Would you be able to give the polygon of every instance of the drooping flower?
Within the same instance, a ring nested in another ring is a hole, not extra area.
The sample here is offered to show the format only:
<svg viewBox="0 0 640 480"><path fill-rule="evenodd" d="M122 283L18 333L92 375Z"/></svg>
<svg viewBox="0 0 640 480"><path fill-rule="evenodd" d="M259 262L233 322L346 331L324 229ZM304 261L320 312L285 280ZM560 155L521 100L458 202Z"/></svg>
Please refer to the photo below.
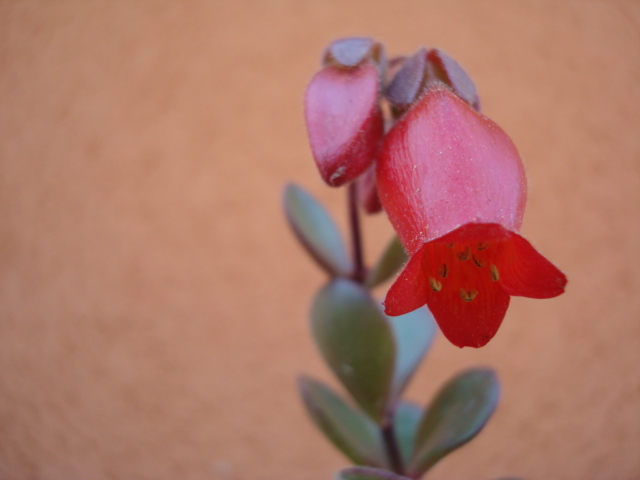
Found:
<svg viewBox="0 0 640 480"><path fill-rule="evenodd" d="M494 122L477 112L442 84L429 85L426 91L386 135L377 165L377 184L381 202L411 259L388 292L385 302L385 313L394 316L412 311L426 303L446 337L457 346L482 347L495 335L505 315L511 296L549 298L562 294L567 281L564 275L519 235L526 201L526 176L518 152L509 137Z"/></svg>
<svg viewBox="0 0 640 480"><path fill-rule="evenodd" d="M312 152L319 171L323 179L328 185L337 187L350 182L365 172L372 164L384 132L383 117L379 102L381 69L384 62L384 53L381 45L368 38L350 38L336 41L328 48L324 58L324 67L312 78L305 95L305 118Z"/></svg>

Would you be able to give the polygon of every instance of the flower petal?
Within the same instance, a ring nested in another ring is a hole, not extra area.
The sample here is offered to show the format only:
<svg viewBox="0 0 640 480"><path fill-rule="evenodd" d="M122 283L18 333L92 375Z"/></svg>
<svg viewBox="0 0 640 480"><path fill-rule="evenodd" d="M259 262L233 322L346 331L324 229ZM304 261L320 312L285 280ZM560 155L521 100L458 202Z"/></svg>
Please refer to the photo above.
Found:
<svg viewBox="0 0 640 480"><path fill-rule="evenodd" d="M428 287L428 280L424 275L422 269L422 255L423 249L414 254L411 258L389 290L384 301L385 313L391 316L399 316L413 311L422 306L426 303L426 295Z"/></svg>
<svg viewBox="0 0 640 480"><path fill-rule="evenodd" d="M401 274L389 291L385 304L387 308L386 313L393 316L405 313L422 305L425 301L445 336L454 344L460 347L466 346L481 347L495 335L506 313L509 303L509 295L493 272L502 257L503 245L508 244L514 234L498 224L481 224L471 223L462 226L444 236L426 243L414 254Z"/></svg>
<svg viewBox="0 0 640 480"><path fill-rule="evenodd" d="M427 305L432 313L445 337L452 343L461 348L466 346L478 348L484 346L496 333L504 318L510 302L510 296L496 283L485 282L477 286L477 295L470 301L463 300L459 290L443 288L439 293L429 289L427 291Z"/></svg>
<svg viewBox="0 0 640 480"><path fill-rule="evenodd" d="M498 282L492 280L488 261L480 266L474 262L474 258L480 259L479 252L468 245L470 240L476 243L483 238L471 235L476 230L482 231L501 230L499 225L480 225L470 224L462 227L440 239L428 243L421 249L423 278L428 287L425 292L427 305L437 322L445 337L455 345L461 347L468 346L477 348L483 346L495 335L503 320L509 304L510 298ZM445 271L437 271L445 265Z"/></svg>
<svg viewBox="0 0 640 480"><path fill-rule="evenodd" d="M501 262L499 266L500 270L500 283L507 293L511 295L542 299L555 297L563 293L567 282L566 276L556 267L536 250L528 241L518 234L511 232L511 237L509 241L504 243Z"/></svg>

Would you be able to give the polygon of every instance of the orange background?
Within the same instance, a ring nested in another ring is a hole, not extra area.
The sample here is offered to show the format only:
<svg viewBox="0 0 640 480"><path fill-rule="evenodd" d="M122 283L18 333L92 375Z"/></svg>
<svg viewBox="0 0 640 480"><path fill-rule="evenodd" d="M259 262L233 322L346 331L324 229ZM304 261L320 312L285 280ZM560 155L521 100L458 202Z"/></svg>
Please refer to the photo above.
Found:
<svg viewBox="0 0 640 480"><path fill-rule="evenodd" d="M328 41L341 36L370 35L386 43L390 55L413 52L422 45L438 46L453 56L475 77L485 112L511 135L526 163L531 189L523 233L570 278L567 294L552 300L515 299L498 336L484 349L457 349L440 337L409 391L409 398L424 404L447 377L470 365L490 365L498 370L503 386L500 408L478 439L436 465L430 479L494 478L508 474L541 479L640 479L640 87L640 3L632 1L389 1L311 2L293 0L252 2L186 1L0 2L0 479L155 479L322 480L347 463L308 422L293 383L298 371L334 382L310 339L306 314L315 291L326 280L292 239L280 210L281 188L289 180L302 185L328 204L344 227L344 192L323 187L309 153L302 115L302 93ZM382 215L366 223L367 256L371 262L392 233Z"/></svg>

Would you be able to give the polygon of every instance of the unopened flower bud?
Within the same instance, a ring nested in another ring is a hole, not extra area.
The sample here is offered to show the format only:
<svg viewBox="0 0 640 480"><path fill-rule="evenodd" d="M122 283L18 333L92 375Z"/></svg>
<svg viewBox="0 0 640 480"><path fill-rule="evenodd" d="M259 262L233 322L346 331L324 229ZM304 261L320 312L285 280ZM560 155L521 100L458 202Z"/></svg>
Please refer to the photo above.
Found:
<svg viewBox="0 0 640 480"><path fill-rule="evenodd" d="M406 111L413 103L423 91L425 82L427 78L426 61L426 51L423 47L415 54L405 60L391 81L385 92L385 95L390 104L395 115L398 116Z"/></svg>
<svg viewBox="0 0 640 480"><path fill-rule="evenodd" d="M367 59L371 60L376 64L384 64L384 49L381 44L370 38L362 37L353 37L334 41L326 50L324 54L323 61L323 66L332 65L347 68L352 68L357 66Z"/></svg>
<svg viewBox="0 0 640 480"><path fill-rule="evenodd" d="M320 173L324 181L331 186L341 186L355 179L367 170L373 161L384 132L382 113L379 104L379 97L382 62L384 57L381 45L370 39L355 38L336 41L327 50L324 57L324 66L312 79L305 94L305 116L312 152Z"/></svg>
<svg viewBox="0 0 640 480"><path fill-rule="evenodd" d="M479 112L480 104L475 85L470 77L458 63L443 52L437 49L426 50L422 48L414 55L406 59L391 81L385 92L386 97L391 105L394 115L398 117L408 110L428 89L438 84L444 84L473 108Z"/></svg>

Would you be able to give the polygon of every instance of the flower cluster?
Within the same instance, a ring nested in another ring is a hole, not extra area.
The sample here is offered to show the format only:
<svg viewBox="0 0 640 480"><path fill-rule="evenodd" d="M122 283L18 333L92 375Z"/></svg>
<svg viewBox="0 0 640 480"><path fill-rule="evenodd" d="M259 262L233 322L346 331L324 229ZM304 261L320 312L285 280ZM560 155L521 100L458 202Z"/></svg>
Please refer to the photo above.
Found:
<svg viewBox="0 0 640 480"><path fill-rule="evenodd" d="M565 275L539 253L519 234L526 202L527 186L524 167L514 144L500 127L479 112L480 103L474 83L458 63L438 49L422 49L412 56L387 60L382 44L366 37L337 40L324 52L322 69L312 78L305 95L305 116L312 151L320 174L328 185L336 187L356 182L363 207L370 213L382 206L410 258L387 294L384 304L386 315L396 316L408 313L426 304L446 337L457 346L482 347L495 335L506 313L511 296L550 298L562 294L567 281Z"/></svg>

